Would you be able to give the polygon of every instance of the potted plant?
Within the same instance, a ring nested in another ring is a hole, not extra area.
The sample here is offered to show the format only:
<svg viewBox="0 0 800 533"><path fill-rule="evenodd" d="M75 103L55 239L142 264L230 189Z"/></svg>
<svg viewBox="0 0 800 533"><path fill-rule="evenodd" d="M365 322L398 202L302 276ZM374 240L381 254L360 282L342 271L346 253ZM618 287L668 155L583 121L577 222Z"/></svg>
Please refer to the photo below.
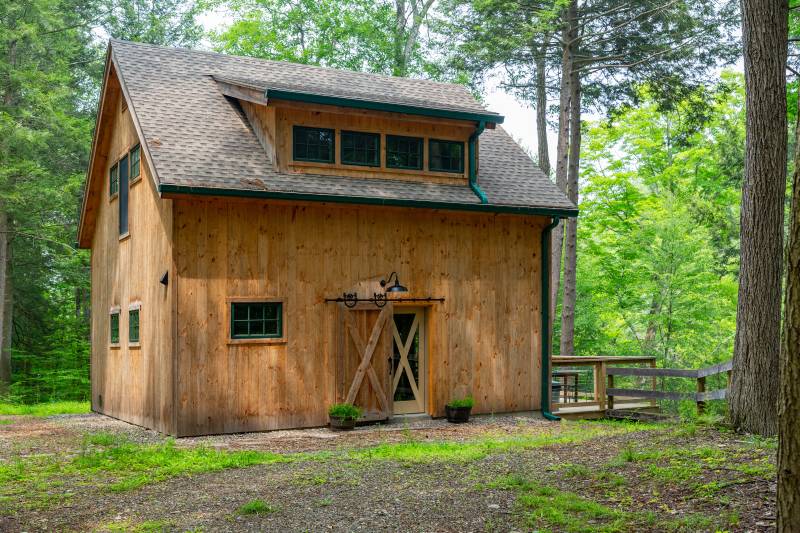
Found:
<svg viewBox="0 0 800 533"><path fill-rule="evenodd" d="M474 405L474 400L470 395L462 399L455 399L450 401L446 406L446 415L448 422L455 423L465 423L469 421L471 410Z"/></svg>
<svg viewBox="0 0 800 533"><path fill-rule="evenodd" d="M343 403L335 404L330 406L328 411L330 419L330 425L331 429L340 430L352 430L355 426L357 419L361 417L362 413L361 409L351 404Z"/></svg>

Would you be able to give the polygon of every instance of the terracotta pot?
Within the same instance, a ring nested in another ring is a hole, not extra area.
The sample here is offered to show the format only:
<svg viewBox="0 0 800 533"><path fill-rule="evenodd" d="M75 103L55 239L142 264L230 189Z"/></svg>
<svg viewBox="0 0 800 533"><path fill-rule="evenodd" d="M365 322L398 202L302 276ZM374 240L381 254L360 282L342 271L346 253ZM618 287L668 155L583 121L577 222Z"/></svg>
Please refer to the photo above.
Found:
<svg viewBox="0 0 800 533"><path fill-rule="evenodd" d="M336 417L330 415L330 428L334 430L346 431L347 430L353 430L356 424L356 420L352 418Z"/></svg>
<svg viewBox="0 0 800 533"><path fill-rule="evenodd" d="M471 412L471 407L454 407L446 406L446 415L448 422L455 423L464 423L468 422Z"/></svg>

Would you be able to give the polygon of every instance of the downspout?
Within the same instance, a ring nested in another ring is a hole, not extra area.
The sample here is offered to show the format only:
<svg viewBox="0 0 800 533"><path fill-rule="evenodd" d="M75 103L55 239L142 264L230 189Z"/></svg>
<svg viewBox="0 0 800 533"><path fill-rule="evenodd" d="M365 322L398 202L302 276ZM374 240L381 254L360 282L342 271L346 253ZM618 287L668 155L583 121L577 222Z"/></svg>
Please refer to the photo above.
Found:
<svg viewBox="0 0 800 533"><path fill-rule="evenodd" d="M551 404L551 356L550 319L549 315L550 303L550 280L551 230L560 223L560 216L552 218L552 222L543 229L541 235L541 348L541 410L544 418L553 421L557 421L561 419L550 412Z"/></svg>
<svg viewBox="0 0 800 533"><path fill-rule="evenodd" d="M480 120L475 131L470 135L468 143L469 165L469 186L483 204L488 204L488 199L484 192L477 183L477 157L476 142L478 137L482 134L485 129L486 124L486 120Z"/></svg>

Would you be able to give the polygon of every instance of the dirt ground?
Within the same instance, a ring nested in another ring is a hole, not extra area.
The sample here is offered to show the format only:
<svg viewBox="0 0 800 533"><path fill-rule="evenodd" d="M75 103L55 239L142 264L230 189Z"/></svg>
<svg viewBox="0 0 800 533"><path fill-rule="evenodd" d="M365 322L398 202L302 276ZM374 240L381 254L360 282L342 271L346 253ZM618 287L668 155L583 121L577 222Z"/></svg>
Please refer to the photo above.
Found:
<svg viewBox="0 0 800 533"><path fill-rule="evenodd" d="M739 435L706 427L682 432L668 426L597 435L587 440L497 451L469 461L327 460L280 462L176 477L122 492L109 491L106 478L79 477L55 486L52 504L32 503L24 493L0 515L0 531L406 531L435 532L533 531L542 523L551 531L630 531L630 522L611 522L588 511L572 524L523 502L522 493L497 483L502 479L524 479L623 511L649 512L659 520L634 530L715 531L712 520L729 515L727 531L774 531L775 481L764 475L762 465L774 468L774 448ZM502 440L569 431L579 434L583 426L558 425L533 414L477 417L467 425L451 425L439 420L421 419L336 433L326 428L178 439L176 446L182 449L201 447L232 451L257 450L286 454L344 451L394 443L471 442L487 437ZM63 462L79 454L87 434L117 434L131 442L145 445L163 443L163 435L98 414L47 417L0 417L0 466L44 457ZM237 510L252 499L268 502L271 512L245 515ZM675 454L651 458L642 450L678 450ZM679 522L683 517L710 517L706 520ZM737 464L757 465L742 471ZM681 455L693 458L683 463Z"/></svg>

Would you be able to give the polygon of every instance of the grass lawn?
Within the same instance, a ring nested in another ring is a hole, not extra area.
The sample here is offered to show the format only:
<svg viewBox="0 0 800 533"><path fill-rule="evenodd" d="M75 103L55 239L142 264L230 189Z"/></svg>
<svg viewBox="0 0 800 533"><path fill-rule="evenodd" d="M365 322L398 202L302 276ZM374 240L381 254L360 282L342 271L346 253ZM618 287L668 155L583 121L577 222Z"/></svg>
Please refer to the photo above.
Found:
<svg viewBox="0 0 800 533"><path fill-rule="evenodd" d="M84 414L90 412L90 402L68 401L60 401L54 402L34 404L16 404L4 402L0 402L0 416L18 416L22 415L31 416L42 417L63 414Z"/></svg>

